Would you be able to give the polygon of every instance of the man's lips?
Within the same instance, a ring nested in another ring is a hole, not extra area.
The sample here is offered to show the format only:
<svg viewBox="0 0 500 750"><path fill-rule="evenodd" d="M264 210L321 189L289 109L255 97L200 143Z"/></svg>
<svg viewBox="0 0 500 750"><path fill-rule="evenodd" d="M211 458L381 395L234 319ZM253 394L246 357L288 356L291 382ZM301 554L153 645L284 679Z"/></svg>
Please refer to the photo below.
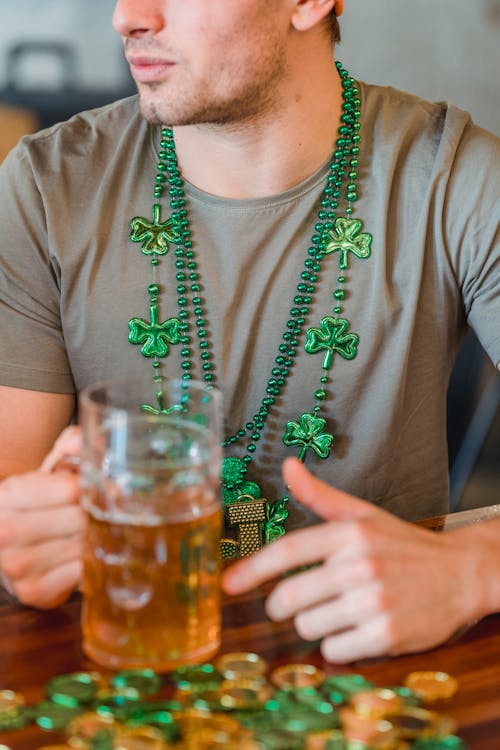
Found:
<svg viewBox="0 0 500 750"><path fill-rule="evenodd" d="M175 63L170 60L166 60L162 58L142 56L130 56L128 59L132 76L136 82L145 83L162 80L169 71L174 67Z"/></svg>

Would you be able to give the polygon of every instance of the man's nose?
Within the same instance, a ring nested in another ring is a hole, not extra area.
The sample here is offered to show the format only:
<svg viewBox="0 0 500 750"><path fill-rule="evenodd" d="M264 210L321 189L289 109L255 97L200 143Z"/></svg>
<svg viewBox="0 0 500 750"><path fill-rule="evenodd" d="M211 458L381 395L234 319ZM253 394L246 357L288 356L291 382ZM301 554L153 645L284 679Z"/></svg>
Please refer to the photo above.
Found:
<svg viewBox="0 0 500 750"><path fill-rule="evenodd" d="M117 33L124 38L145 36L155 34L164 27L163 0L117 0L114 11L112 21L113 27Z"/></svg>

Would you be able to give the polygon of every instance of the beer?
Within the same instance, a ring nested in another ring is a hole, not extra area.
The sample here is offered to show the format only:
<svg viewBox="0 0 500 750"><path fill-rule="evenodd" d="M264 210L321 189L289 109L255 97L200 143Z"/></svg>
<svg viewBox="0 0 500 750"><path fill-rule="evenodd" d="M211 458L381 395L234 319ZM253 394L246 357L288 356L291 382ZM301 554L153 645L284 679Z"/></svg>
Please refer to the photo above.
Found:
<svg viewBox="0 0 500 750"><path fill-rule="evenodd" d="M84 547L84 571L82 624L84 652L97 663L112 669L150 667L160 671L168 671L180 665L204 661L216 652L220 642L219 544L221 525L221 510L216 489L207 482L173 489L167 483L156 483L151 491L139 489L123 498L117 488L87 487L82 503L87 515L87 526Z"/></svg>

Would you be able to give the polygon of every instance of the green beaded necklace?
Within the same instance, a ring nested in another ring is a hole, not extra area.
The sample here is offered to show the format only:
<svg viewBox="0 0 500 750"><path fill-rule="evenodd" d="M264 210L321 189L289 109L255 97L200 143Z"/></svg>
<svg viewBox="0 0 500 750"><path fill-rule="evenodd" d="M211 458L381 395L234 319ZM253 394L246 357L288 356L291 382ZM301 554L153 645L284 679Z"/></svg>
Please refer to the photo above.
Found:
<svg viewBox="0 0 500 750"><path fill-rule="evenodd" d="M337 61L343 92L341 123L314 231L293 300L285 330L257 413L238 430L223 441L223 449L245 441L245 454L242 459L228 456L223 461L221 485L226 524L237 528L237 539L229 537L222 540L221 555L227 558L247 555L283 534L289 497L285 496L272 502L263 499L259 486L248 478L248 472L268 417L278 396L283 392L297 352L325 256L338 252L339 266L338 286L333 292L332 314L323 317L318 326L306 330L304 349L309 354L323 353L322 371L311 412L286 423L283 438L284 445L300 448L299 458L303 462L309 450L324 459L329 457L334 438L326 429L326 421L321 415L335 353L350 361L357 355L359 336L349 331L350 322L341 316L345 290L344 270L348 268L350 253L361 259L370 257L372 236L362 232L362 221L353 217L353 204L358 198L356 185L360 135L360 99L355 82ZM160 382L161 360L168 356L171 346L180 345L182 379L192 378L193 338L197 341L204 380L209 384L213 382L214 363L208 340L206 318L200 291L198 268L192 242L183 181L178 166L172 128L162 127L151 221L141 217L132 218L130 240L141 244L141 252L149 257L153 270L153 279L148 288L150 306L149 321L133 317L129 322L129 342L141 346L141 355L152 360L154 380ZM178 315L160 322L158 301L161 290L156 278L161 257L167 254L171 244L175 246ZM166 413L162 390L158 389L156 405L142 404L142 410L155 414ZM170 199L171 217L162 221L160 200L166 189ZM336 214L345 180L345 217ZM189 317L195 316L194 327Z"/></svg>

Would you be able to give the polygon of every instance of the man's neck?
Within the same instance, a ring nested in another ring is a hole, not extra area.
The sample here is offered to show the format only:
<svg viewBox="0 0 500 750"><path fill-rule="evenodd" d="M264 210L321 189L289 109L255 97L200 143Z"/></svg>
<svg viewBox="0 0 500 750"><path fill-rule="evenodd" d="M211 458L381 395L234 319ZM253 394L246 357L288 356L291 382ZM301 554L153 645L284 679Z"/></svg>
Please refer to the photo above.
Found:
<svg viewBox="0 0 500 750"><path fill-rule="evenodd" d="M342 86L332 58L319 69L293 79L293 90L281 92L280 107L247 123L220 126L208 125L187 126L174 128L179 163L183 176L198 188L214 195L235 199L254 198L281 193L295 186L315 172L328 158L333 151L340 121L342 101Z"/></svg>

